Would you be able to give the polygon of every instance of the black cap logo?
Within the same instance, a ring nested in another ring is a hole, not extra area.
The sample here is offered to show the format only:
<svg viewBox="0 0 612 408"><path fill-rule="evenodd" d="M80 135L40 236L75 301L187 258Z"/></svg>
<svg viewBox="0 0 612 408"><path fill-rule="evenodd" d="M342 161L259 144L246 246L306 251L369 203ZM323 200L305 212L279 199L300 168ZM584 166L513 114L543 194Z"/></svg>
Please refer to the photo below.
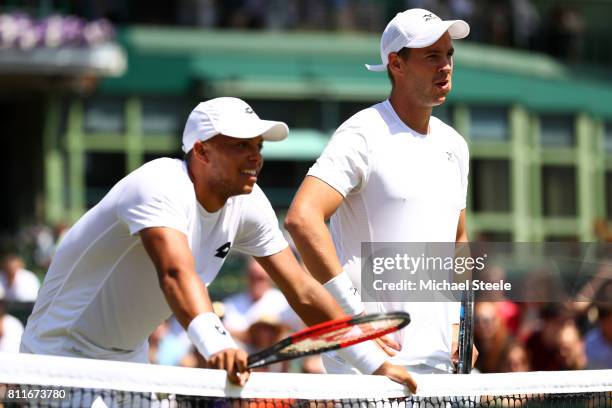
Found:
<svg viewBox="0 0 612 408"><path fill-rule="evenodd" d="M437 17L430 13L428 14L423 15L423 19L424 18L426 22L436 18Z"/></svg>
<svg viewBox="0 0 612 408"><path fill-rule="evenodd" d="M248 114L253 114L254 112L252 108L250 107L246 107L245 112Z"/></svg>

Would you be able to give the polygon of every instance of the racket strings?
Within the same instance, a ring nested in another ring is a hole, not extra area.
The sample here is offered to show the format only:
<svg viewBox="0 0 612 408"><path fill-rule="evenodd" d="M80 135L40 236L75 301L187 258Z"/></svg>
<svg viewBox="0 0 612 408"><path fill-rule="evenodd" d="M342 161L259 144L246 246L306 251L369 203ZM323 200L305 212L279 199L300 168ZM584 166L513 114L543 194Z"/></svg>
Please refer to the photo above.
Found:
<svg viewBox="0 0 612 408"><path fill-rule="evenodd" d="M316 335L305 338L293 344L289 345L280 351L283 354L298 354L312 350L324 350L334 349L340 344L347 344L356 343L365 338L373 338L394 330L403 321L400 319L387 319L373 322L365 322L355 325L345 326Z"/></svg>

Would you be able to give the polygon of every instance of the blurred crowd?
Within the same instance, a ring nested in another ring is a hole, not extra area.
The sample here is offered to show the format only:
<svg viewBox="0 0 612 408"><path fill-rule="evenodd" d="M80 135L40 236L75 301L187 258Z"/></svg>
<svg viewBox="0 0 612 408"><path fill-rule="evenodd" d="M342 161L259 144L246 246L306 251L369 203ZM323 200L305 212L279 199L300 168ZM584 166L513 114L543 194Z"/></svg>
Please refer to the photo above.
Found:
<svg viewBox="0 0 612 408"><path fill-rule="evenodd" d="M470 41L523 49L542 51L562 59L573 60L581 58L584 39L588 26L581 12L569 5L559 2L545 12L540 11L531 0L333 0L183 0L175 2L145 3L141 1L119 2L98 2L94 1L74 2L72 12L90 19L107 18L115 24L138 24L175 25L207 28L277 30L311 30L356 31L380 33L395 14L406 9L418 7L428 9L444 19L457 18L467 20L471 27Z"/></svg>
<svg viewBox="0 0 612 408"><path fill-rule="evenodd" d="M474 340L480 354L475 368L482 373L559 370L612 369L612 265L608 262L602 264L580 292L571 301L551 303L537 302L512 302L493 292L487 292L495 299L478 299L474 312ZM214 309L238 343L249 352L260 351L301 328L303 324L260 265L254 259L245 257L237 263L243 265L240 274L244 282L244 290L214 302ZM26 319L36 298L44 271L49 264L58 243L66 230L65 224L53 228L37 225L22 229L19 235L21 253L30 253L25 258L14 252L6 252L0 259L0 352L18 352L20 339ZM192 346L184 330L174 318L170 318L159 326L150 336L150 362L158 364L191 367L206 367L205 362ZM265 371L319 373L323 371L320 358L312 357L288 363L280 363L261 369ZM486 274L492 282L505 277L506 271L499 265L490 265Z"/></svg>
<svg viewBox="0 0 612 408"><path fill-rule="evenodd" d="M56 14L39 19L35 19L21 11L5 14L0 14L0 49L13 48L23 50L43 47L48 48L67 47L85 47L105 43L114 39L114 31L112 25L107 20L101 19L89 22L76 16L64 16Z"/></svg>
<svg viewBox="0 0 612 408"><path fill-rule="evenodd" d="M500 302L478 302L475 307L475 343L479 351L479 357L475 367L483 373L566 370L599 369L612 368L612 305L609 301L594 308L589 314L585 315L577 310L574 303L562 304L558 303L540 304L532 304L524 303L508 305Z"/></svg>
<svg viewBox="0 0 612 408"><path fill-rule="evenodd" d="M3 256L0 262L0 352L18 352L21 337L24 327L23 322L16 317L7 313L6 308L8 301L11 304L27 304L31 310L31 305L36 299L40 285L39 279L32 271L25 269L25 265L23 259L14 253L10 253Z"/></svg>
<svg viewBox="0 0 612 408"><path fill-rule="evenodd" d="M14 47L26 49L38 46L50 47L99 43L113 38L113 25L119 26L132 24L184 26L221 29L292 30L317 30L347 32L353 31L379 33L396 13L414 7L426 8L445 19L463 19L469 22L471 29L469 41L543 52L567 61L578 62L587 57L584 44L589 27L586 19L578 8L560 2L543 12L535 6L532 0L278 0L185 0L153 3L135 0L125 2L88 0L84 1L66 1L61 11L44 7L34 8L25 1L20 9L18 1L13 7L0 8L0 47ZM31 15L42 16L35 20Z"/></svg>

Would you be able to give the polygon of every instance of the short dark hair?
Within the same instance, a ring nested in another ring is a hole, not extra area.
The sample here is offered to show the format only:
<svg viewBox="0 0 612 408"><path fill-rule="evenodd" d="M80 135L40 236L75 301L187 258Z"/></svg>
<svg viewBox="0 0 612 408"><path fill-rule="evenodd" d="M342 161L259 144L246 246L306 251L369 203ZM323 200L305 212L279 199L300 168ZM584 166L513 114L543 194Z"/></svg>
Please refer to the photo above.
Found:
<svg viewBox="0 0 612 408"><path fill-rule="evenodd" d="M404 60L408 59L410 54L411 49L406 47L401 48L397 53L400 58ZM393 87L394 84L394 79L387 65L387 75Z"/></svg>

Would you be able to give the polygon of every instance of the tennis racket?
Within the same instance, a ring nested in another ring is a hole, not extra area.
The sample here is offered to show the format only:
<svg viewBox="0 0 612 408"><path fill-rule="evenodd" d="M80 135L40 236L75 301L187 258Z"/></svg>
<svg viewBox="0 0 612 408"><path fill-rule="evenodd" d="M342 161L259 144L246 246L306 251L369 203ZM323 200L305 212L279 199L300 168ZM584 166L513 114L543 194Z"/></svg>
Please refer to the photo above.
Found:
<svg viewBox="0 0 612 408"><path fill-rule="evenodd" d="M474 291L470 289L466 289L462 294L462 298L460 312L460 320L458 344L459 358L457 366L457 373L462 374L470 374L472 366L473 342L474 301Z"/></svg>
<svg viewBox="0 0 612 408"><path fill-rule="evenodd" d="M387 313L367 315L355 317L349 316L339 319L326 322L306 328L284 339L272 346L259 352L250 355L248 359L248 368L260 367L274 363L348 347L399 330L410 323L410 315L404 312L391 312Z"/></svg>

